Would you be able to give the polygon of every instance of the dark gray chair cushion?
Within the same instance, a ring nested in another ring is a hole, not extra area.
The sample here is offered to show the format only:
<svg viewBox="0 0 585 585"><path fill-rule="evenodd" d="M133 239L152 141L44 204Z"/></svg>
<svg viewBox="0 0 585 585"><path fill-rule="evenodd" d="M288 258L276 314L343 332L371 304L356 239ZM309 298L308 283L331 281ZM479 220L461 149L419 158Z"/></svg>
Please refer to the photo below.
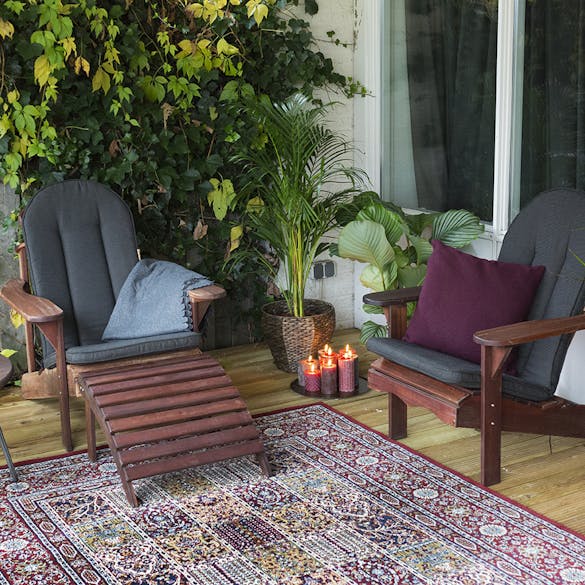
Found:
<svg viewBox="0 0 585 585"><path fill-rule="evenodd" d="M585 271L576 256L585 259L585 192L570 189L555 189L538 194L521 212L512 223L504 239L499 260L529 265L545 265L545 272L528 317L530 320L571 316L581 312L585 304ZM504 375L504 392L515 397L536 401L545 400L554 394L572 335L565 335L525 344L518 349L517 376ZM480 367L476 364L399 340L383 339L370 339L368 349L390 360L446 382L470 388L480 388Z"/></svg>
<svg viewBox="0 0 585 585"><path fill-rule="evenodd" d="M544 265L546 269L528 319L543 319L570 316L582 312L585 302L585 270L576 257L585 258L585 192L569 189L555 189L540 194L516 217L505 237L499 257L500 260L536 265ZM520 347L517 362L518 376L524 380L550 388L550 394L554 394L572 334L540 340Z"/></svg>
<svg viewBox="0 0 585 585"><path fill-rule="evenodd" d="M129 273L138 261L134 222L129 208L117 194L105 186L91 181L73 180L52 185L39 191L28 204L23 215L23 229L27 252L31 284L34 293L51 300L64 310L64 336L68 363L89 363L197 346L200 342L200 335L189 332L168 336L161 336L103 343L102 336L122 287ZM43 338L43 357L46 368L55 364L53 348Z"/></svg>
<svg viewBox="0 0 585 585"><path fill-rule="evenodd" d="M432 377L448 384L456 385L471 389L479 389L481 385L481 369L479 364L404 341L386 338L371 338L367 343L367 349L389 360ZM510 396L527 400L538 401L546 400L550 395L550 389L504 373L503 380L503 392Z"/></svg>
<svg viewBox="0 0 585 585"><path fill-rule="evenodd" d="M127 358L198 347L201 342L201 334L192 332L183 332L156 336L136 338L131 340L119 340L70 348L66 349L66 361L70 364L87 364ZM55 363L55 354L45 360L45 367L53 367Z"/></svg>

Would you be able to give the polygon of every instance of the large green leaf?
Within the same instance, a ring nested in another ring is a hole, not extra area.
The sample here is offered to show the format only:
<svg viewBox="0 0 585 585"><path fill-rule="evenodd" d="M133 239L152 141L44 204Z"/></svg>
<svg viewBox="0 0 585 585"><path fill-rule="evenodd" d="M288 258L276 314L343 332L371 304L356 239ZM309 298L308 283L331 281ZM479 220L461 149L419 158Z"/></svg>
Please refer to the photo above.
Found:
<svg viewBox="0 0 585 585"><path fill-rule="evenodd" d="M409 214L405 216L405 220L409 227L411 233L420 236L425 229L426 228L431 226L435 217L440 214L434 213L415 213L413 214Z"/></svg>
<svg viewBox="0 0 585 585"><path fill-rule="evenodd" d="M433 222L432 239L438 239L448 245L456 248L460 248L468 244L480 235L484 230L484 226L480 222L479 218L467 210L450 210L435 217Z"/></svg>
<svg viewBox="0 0 585 585"><path fill-rule="evenodd" d="M363 311L367 314L383 314L384 312L382 307L377 305L363 304L362 307Z"/></svg>
<svg viewBox="0 0 585 585"><path fill-rule="evenodd" d="M432 254L432 247L431 243L427 239L415 236L410 236L409 238L412 245L416 251L417 259L417 263L420 264L425 263Z"/></svg>
<svg viewBox="0 0 585 585"><path fill-rule="evenodd" d="M398 213L391 211L380 204L374 204L363 209L357 214L356 221L364 221L369 220L373 222L381 224L384 228L387 240L392 244L396 243L404 233L407 227Z"/></svg>
<svg viewBox="0 0 585 585"><path fill-rule="evenodd" d="M368 321L363 324L360 335L360 343L365 344L369 338L376 337L381 338L387 336L387 327L383 325L380 325L372 321Z"/></svg>
<svg viewBox="0 0 585 585"><path fill-rule="evenodd" d="M421 286L422 283L426 274L427 265L425 264L414 266L409 266L398 270L398 281L401 288L407 288Z"/></svg>
<svg viewBox="0 0 585 585"><path fill-rule="evenodd" d="M372 264L381 269L394 259L394 251L386 236L384 228L381 224L370 221L353 221L346 225L340 232L338 239L338 252L341 257L348 258Z"/></svg>
<svg viewBox="0 0 585 585"><path fill-rule="evenodd" d="M398 269L396 263L393 262L385 266L381 271L376 265L369 264L364 268L360 276L360 282L366 287L371 289L375 292L380 292L392 288L398 274Z"/></svg>

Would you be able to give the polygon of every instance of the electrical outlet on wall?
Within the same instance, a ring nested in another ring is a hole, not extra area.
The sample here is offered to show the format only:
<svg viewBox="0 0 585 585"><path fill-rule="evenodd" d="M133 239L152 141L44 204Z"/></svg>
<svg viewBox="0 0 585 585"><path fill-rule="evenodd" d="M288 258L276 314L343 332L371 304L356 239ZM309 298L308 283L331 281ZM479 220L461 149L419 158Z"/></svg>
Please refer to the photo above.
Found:
<svg viewBox="0 0 585 585"><path fill-rule="evenodd" d="M335 263L331 260L327 260L323 261L316 261L313 265L312 277L316 280L321 280L321 279L334 277L336 272L335 269Z"/></svg>

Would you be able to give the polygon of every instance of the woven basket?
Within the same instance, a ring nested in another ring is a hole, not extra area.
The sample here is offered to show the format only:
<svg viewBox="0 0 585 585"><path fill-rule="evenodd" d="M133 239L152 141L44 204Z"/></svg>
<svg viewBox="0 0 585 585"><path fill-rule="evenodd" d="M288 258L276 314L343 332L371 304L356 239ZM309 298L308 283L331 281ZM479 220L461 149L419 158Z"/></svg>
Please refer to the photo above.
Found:
<svg viewBox="0 0 585 585"><path fill-rule="evenodd" d="M289 314L286 301L278 301L265 305L262 310L262 326L265 340L271 350L275 364L278 368L287 372L296 372L299 360L307 358L310 354L315 355L325 344L330 342L335 328L335 311L333 305L324 301L311 299L305 299L304 304L305 317L294 317Z"/></svg>

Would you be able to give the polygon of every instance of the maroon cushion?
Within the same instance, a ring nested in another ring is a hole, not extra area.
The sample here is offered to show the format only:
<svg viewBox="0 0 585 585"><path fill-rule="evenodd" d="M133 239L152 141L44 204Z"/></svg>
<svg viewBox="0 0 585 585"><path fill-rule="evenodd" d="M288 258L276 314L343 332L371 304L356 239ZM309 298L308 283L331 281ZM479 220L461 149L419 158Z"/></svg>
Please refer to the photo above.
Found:
<svg viewBox="0 0 585 585"><path fill-rule="evenodd" d="M545 270L544 266L534 266L481 259L447 246L437 240L433 240L433 254L429 258L427 272L418 303L403 340L474 362L480 363L481 346L473 341L473 334L477 331L525 320Z"/></svg>

